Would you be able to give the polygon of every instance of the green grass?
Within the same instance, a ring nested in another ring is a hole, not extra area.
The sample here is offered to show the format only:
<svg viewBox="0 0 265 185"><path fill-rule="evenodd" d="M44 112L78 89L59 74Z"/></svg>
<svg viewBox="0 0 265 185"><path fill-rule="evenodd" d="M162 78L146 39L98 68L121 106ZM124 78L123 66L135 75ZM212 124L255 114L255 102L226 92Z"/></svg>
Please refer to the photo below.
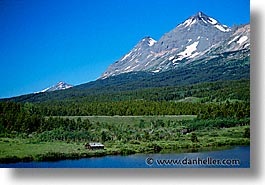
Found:
<svg viewBox="0 0 265 185"><path fill-rule="evenodd" d="M50 152L55 152L73 153L78 152L85 151L84 147L82 145L74 143L56 142L40 142L32 141L29 139L22 139L14 138L16 139L6 138L0 138L0 156L2 157L7 156L11 156L11 155L19 157L24 157L30 155L34 156L45 153Z"/></svg>
<svg viewBox="0 0 265 185"><path fill-rule="evenodd" d="M65 119L77 119L81 118L81 120L89 119L91 124L86 130L63 130L59 128L39 133L35 133L27 135L24 134L12 135L13 138L0 138L0 163L6 163L24 161L50 161L68 159L76 159L88 157L97 157L107 155L123 155L139 153L175 152L177 153L189 151L194 151L214 149L225 146L246 145L250 145L250 138L246 138L245 130L249 127L248 123L243 127L240 121L232 120L197 120L196 116L188 115L183 116L87 116L83 117L73 116L64 116ZM90 137L95 141L102 142L105 146L105 150L95 151L86 150L84 144L91 141L87 138ZM184 128L193 128L197 128L183 135L180 131ZM222 122L230 123L228 128L218 127ZM192 142L192 136L195 132L198 141ZM102 140L103 131L109 139ZM74 139L85 134L82 139ZM49 137L56 136L55 139ZM59 139L56 137L62 135Z"/></svg>
<svg viewBox="0 0 265 185"><path fill-rule="evenodd" d="M143 153L154 153L154 147L157 146L161 147L161 152L175 152L177 153L191 151L209 150L227 146L244 145L250 145L250 138L244 138L244 130L250 126L238 126L229 128L194 131L198 138L198 142L191 142L191 133L183 135L167 140L145 141L129 141L125 142L117 141L109 141L104 143L105 147L105 150L97 151L91 151L84 148L84 142L71 142L69 143L61 141L51 142L39 142L30 138L26 139L12 138L0 138L0 163L6 163L24 161L43 161L69 159L77 159L85 157L89 157L109 155Z"/></svg>

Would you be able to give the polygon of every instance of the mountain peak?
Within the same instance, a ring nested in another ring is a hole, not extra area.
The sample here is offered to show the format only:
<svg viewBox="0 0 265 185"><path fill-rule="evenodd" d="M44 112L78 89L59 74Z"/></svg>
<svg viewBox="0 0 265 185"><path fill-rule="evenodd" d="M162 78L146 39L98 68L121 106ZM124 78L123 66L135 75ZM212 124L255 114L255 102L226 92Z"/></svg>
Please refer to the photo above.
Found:
<svg viewBox="0 0 265 185"><path fill-rule="evenodd" d="M153 46L158 42L149 36L145 36L147 37L142 38L137 44L130 52L126 54L113 64L108 67L107 71L102 74L100 78L103 79L116 74L117 73L127 73L133 71L134 71L137 66L141 66L139 62L140 61L143 59L144 59L148 56L143 55L143 53L147 54L149 50L153 48ZM139 58L138 60L134 60L135 58ZM123 71L118 70L120 69L123 69Z"/></svg>
<svg viewBox="0 0 265 185"><path fill-rule="evenodd" d="M153 46L157 41L150 37L151 36L147 36L145 37L139 42L147 44L149 46Z"/></svg>
<svg viewBox="0 0 265 185"><path fill-rule="evenodd" d="M186 28L186 27L190 27L197 24L210 27L213 27L223 32L228 32L232 30L228 27L229 26L223 25L213 18L207 15L200 11L198 13L190 17L181 24L179 26Z"/></svg>
<svg viewBox="0 0 265 185"><path fill-rule="evenodd" d="M71 88L74 86L69 84L68 84L62 81L59 81L57 84L51 87L45 89L39 92L49 92L53 91L62 90L66 89ZM38 91L37 93L39 93Z"/></svg>
<svg viewBox="0 0 265 185"><path fill-rule="evenodd" d="M194 17L199 18L208 17L210 16L208 16L202 12L200 10L198 13L193 16Z"/></svg>

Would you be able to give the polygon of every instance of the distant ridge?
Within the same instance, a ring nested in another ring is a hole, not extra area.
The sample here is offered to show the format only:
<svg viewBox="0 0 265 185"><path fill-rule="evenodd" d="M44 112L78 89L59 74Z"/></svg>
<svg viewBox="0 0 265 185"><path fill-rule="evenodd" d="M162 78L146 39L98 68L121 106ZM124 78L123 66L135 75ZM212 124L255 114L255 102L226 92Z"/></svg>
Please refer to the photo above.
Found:
<svg viewBox="0 0 265 185"><path fill-rule="evenodd" d="M68 89L73 87L73 85L68 84L64 82L61 81L59 82L55 85L51 87L49 87L41 91L37 92L38 93L50 92L55 91Z"/></svg>

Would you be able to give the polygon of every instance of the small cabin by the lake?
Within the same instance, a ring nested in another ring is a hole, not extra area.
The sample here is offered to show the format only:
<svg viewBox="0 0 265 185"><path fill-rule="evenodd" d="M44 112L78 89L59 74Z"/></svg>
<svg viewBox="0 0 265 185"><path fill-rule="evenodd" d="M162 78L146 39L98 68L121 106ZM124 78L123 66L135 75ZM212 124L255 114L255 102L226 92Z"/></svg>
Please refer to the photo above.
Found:
<svg viewBox="0 0 265 185"><path fill-rule="evenodd" d="M104 145L100 143L87 143L85 146L86 149L93 150L99 150L104 149Z"/></svg>

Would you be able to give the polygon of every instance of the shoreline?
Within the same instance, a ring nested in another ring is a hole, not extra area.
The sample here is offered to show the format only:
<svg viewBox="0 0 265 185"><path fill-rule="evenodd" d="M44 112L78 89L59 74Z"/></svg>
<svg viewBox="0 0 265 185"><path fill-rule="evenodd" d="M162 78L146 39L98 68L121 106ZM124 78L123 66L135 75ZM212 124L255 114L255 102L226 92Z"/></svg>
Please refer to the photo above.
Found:
<svg viewBox="0 0 265 185"><path fill-rule="evenodd" d="M90 158L96 158L108 156L125 156L139 154L166 154L173 153L177 154L186 153L194 153L203 152L216 151L220 151L235 148L233 147L244 146L250 146L250 143L242 145L228 145L220 146L202 147L198 147L174 150L164 149L159 152L150 151L148 152L133 152L125 154L121 151L109 150L107 149L94 151L90 151L87 153L73 153L53 152L49 152L35 156L26 156L21 158L16 156L12 156L8 157L0 158L0 164L12 164L19 163L40 162L54 162L66 160L76 160Z"/></svg>

